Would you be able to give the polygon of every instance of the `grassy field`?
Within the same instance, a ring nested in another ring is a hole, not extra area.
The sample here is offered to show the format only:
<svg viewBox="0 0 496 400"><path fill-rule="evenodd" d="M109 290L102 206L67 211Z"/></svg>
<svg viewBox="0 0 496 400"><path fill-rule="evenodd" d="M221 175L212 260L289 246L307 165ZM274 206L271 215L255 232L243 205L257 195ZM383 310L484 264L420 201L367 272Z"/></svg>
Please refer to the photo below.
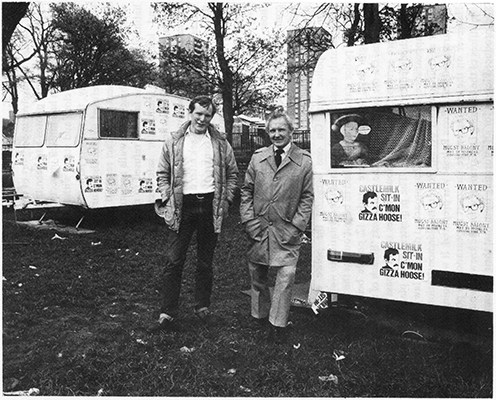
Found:
<svg viewBox="0 0 496 400"><path fill-rule="evenodd" d="M249 297L240 291L250 288L244 255L247 248L236 209L227 220L216 251L213 305L214 319L207 327L198 322L192 312L194 245L186 265L181 298L181 332L149 334L143 328L158 315L158 278L161 272L167 235L165 226L148 206L131 209L89 213L81 227L94 229L95 233L80 235L57 233L62 239L54 237L55 231L26 229L15 224L12 210L4 209L3 222L3 392L38 388L41 395L94 396L98 394L113 396L305 397L492 397L492 319L488 314L342 296L340 303L316 316L310 309L292 307L291 318L293 326L289 344L268 345L265 333L252 326L249 313ZM311 244L304 244L296 278L297 284L310 279ZM78 216L70 212L53 214L61 223L76 225ZM423 335L404 335L407 330L417 330ZM26 212L18 214L20 220L31 216Z"/></svg>

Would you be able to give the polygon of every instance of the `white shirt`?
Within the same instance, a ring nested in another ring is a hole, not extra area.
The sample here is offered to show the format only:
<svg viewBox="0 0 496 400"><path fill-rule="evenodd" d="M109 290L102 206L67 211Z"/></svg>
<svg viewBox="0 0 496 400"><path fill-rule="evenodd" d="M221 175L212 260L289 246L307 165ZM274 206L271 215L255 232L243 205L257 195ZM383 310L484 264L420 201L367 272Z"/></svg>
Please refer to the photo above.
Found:
<svg viewBox="0 0 496 400"><path fill-rule="evenodd" d="M211 138L208 131L204 134L196 134L189 131L188 129L185 136L183 151L183 194L198 194L214 192L215 187L214 182L213 149Z"/></svg>
<svg viewBox="0 0 496 400"><path fill-rule="evenodd" d="M290 141L283 149L282 147L283 153L281 153L281 163L287 155L290 149L292 143ZM274 145L273 144L273 149L275 155L275 152L278 147Z"/></svg>

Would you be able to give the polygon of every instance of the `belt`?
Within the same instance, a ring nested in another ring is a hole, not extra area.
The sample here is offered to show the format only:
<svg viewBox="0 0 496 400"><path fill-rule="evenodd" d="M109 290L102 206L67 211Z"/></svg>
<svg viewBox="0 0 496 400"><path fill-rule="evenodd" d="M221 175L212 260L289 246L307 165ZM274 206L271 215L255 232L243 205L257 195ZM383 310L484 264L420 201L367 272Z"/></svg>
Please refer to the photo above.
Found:
<svg viewBox="0 0 496 400"><path fill-rule="evenodd" d="M183 196L184 198L184 200L195 201L202 201L209 200L213 199L214 193L215 192L211 192L209 193L187 194Z"/></svg>

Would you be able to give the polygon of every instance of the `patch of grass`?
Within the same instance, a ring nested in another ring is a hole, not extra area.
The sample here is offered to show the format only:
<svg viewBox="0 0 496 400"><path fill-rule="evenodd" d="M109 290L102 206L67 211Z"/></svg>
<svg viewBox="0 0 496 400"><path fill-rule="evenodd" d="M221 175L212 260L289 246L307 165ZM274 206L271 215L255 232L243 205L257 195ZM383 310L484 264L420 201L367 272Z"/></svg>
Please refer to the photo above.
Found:
<svg viewBox="0 0 496 400"><path fill-rule="evenodd" d="M112 396L297 397L492 397L492 321L488 314L344 296L340 296L340 305L315 316L309 309L293 308L291 313L292 331L288 345L275 346L267 343L265 331L256 329L251 323L249 297L240 292L250 287L245 256L247 246L236 210L227 220L216 251L213 301L214 321L206 327L192 313L196 245L192 246L185 266L181 296L181 332L149 334L143 328L158 316L159 284L167 240L166 227L149 206L132 208L89 212L82 226L96 230L93 234L78 235L58 234L68 239L52 239L55 232L22 228L16 225L11 210L3 210L3 390L26 390L36 386L44 396L95 396L100 389ZM310 279L311 245L302 246L296 280L299 284ZM53 218L60 222L75 225L80 218L74 210L57 211ZM402 332L420 326L427 327L430 333L427 338L415 340L404 336ZM457 340L437 333L446 328L475 340ZM337 376L338 382L324 382L318 378L331 375ZM337 362L333 354L336 349L346 357ZM183 345L194 350L189 353L180 352ZM31 217L20 213L19 218Z"/></svg>

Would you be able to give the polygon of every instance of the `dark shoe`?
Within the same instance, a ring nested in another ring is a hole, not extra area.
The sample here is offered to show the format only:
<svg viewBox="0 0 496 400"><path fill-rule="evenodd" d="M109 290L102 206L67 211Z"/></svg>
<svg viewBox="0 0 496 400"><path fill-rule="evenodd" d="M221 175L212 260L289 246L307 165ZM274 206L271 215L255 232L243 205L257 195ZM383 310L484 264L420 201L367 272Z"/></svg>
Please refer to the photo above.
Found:
<svg viewBox="0 0 496 400"><path fill-rule="evenodd" d="M167 317L163 317L163 313L157 321L152 322L146 330L150 333L156 333L160 331L173 331L177 330L177 326L173 318L169 319Z"/></svg>
<svg viewBox="0 0 496 400"><path fill-rule="evenodd" d="M252 321L254 321L253 325L254 325L256 329L262 329L268 326L269 324L268 318L261 318L251 317Z"/></svg>
<svg viewBox="0 0 496 400"><path fill-rule="evenodd" d="M272 342L276 344L283 344L287 342L288 336L288 328L286 327L278 327L271 325L268 336L268 341L272 343Z"/></svg>

